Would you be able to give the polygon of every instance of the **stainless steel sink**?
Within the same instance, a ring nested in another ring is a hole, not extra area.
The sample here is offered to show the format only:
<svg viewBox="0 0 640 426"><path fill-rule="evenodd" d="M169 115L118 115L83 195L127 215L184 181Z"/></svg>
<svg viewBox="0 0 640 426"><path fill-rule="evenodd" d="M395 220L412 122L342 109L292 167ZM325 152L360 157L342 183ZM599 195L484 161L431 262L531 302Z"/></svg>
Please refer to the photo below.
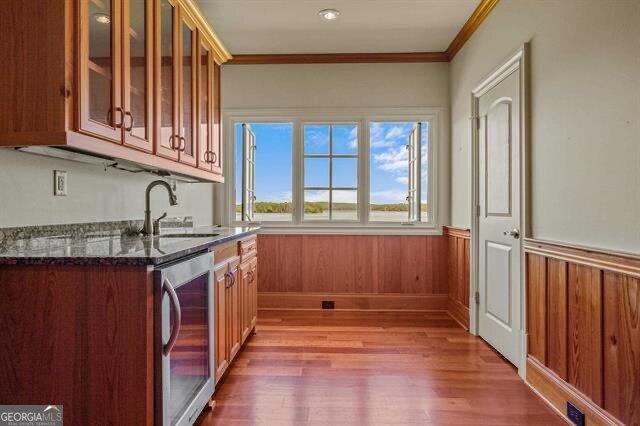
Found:
<svg viewBox="0 0 640 426"><path fill-rule="evenodd" d="M215 237L219 235L220 234L214 233L193 233L185 234L187 233L183 233L179 234L161 234L157 236L160 238L206 238Z"/></svg>

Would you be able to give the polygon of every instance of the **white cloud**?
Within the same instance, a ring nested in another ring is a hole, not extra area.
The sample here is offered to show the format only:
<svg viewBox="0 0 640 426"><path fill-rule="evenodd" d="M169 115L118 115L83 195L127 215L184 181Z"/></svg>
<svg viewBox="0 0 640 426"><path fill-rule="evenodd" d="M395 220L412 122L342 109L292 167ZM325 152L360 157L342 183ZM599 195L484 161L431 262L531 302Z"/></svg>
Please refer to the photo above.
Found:
<svg viewBox="0 0 640 426"><path fill-rule="evenodd" d="M408 136L407 130L402 126L394 126L386 131L381 123L372 123L370 130L371 147L376 148L392 147L398 144L405 144Z"/></svg>
<svg viewBox="0 0 640 426"><path fill-rule="evenodd" d="M408 165L408 153L405 147L403 145L402 147L389 149L385 152L374 155L374 160L378 168L384 171L388 171L392 172L407 169Z"/></svg>
<svg viewBox="0 0 640 426"><path fill-rule="evenodd" d="M395 181L401 184L408 185L408 176L400 176L395 178Z"/></svg>
<svg viewBox="0 0 640 426"><path fill-rule="evenodd" d="M305 202L321 202L319 201L327 202L329 198L328 191L324 190L315 190L311 191L305 191L304 198Z"/></svg>
<svg viewBox="0 0 640 426"><path fill-rule="evenodd" d="M402 203L406 201L407 194L406 191L392 190L385 190L381 191L375 191L370 194L371 202L376 203Z"/></svg>
<svg viewBox="0 0 640 426"><path fill-rule="evenodd" d="M407 137L407 134L404 128L400 126L395 126L390 129L386 132L385 139L389 140L390 139L395 139L401 137Z"/></svg>
<svg viewBox="0 0 640 426"><path fill-rule="evenodd" d="M349 135L349 147L353 149L357 149L358 145L358 130L357 126L354 126Z"/></svg>

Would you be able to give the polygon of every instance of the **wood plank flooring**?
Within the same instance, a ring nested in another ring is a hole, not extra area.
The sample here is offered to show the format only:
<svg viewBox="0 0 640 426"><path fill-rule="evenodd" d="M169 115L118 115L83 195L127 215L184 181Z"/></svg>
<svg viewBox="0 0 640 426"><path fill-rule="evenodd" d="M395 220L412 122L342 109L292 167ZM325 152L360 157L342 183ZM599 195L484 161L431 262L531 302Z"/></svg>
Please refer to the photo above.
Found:
<svg viewBox="0 0 640 426"><path fill-rule="evenodd" d="M513 425L517 424L560 425L566 424L534 394L517 375L516 371L482 340L467 333L445 313L340 312L336 311L259 311L257 334L251 338L215 394L216 406L214 411L204 411L197 423L202 426L217 425L405 425L424 424Z"/></svg>

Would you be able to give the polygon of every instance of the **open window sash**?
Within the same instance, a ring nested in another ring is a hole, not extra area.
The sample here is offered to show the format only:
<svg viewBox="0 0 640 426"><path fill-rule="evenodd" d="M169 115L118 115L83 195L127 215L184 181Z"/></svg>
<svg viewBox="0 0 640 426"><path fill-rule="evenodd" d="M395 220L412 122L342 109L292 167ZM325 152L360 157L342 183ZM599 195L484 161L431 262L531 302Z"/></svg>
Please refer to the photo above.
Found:
<svg viewBox="0 0 640 426"><path fill-rule="evenodd" d="M408 152L408 169L409 173L408 182L408 193L407 197L408 205L408 223L420 222L421 213L421 127L421 123L416 123L409 135L407 148Z"/></svg>
<svg viewBox="0 0 640 426"><path fill-rule="evenodd" d="M256 139L255 135L251 129L249 124L243 122L243 138L242 153L243 157L242 192L242 221L254 222L254 207L256 198L255 193L255 161Z"/></svg>

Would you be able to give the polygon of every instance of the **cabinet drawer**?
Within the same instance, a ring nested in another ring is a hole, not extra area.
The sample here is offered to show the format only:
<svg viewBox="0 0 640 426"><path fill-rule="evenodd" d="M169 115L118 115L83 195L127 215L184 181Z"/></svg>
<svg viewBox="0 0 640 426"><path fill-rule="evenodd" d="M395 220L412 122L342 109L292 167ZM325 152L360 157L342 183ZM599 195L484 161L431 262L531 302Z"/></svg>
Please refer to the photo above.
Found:
<svg viewBox="0 0 640 426"><path fill-rule="evenodd" d="M239 247L240 261L243 262L257 255L257 239L256 235L251 237L243 240L239 242Z"/></svg>

